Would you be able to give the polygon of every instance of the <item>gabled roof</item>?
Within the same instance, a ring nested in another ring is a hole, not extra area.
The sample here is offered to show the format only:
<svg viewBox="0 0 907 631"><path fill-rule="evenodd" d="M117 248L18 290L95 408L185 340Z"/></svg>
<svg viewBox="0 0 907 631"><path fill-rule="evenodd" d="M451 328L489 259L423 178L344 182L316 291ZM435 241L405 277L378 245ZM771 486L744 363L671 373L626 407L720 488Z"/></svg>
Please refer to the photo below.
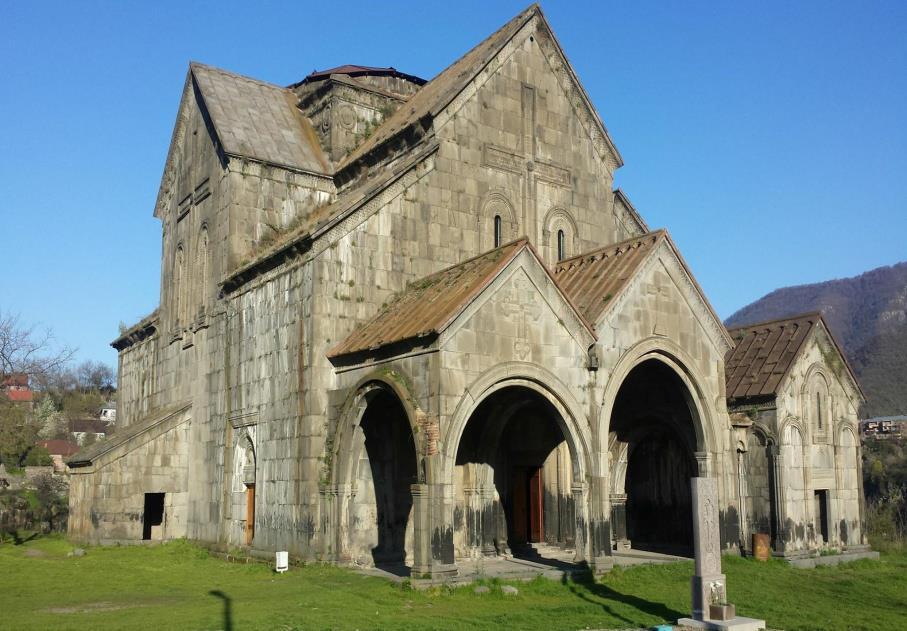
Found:
<svg viewBox="0 0 907 631"><path fill-rule="evenodd" d="M728 399L738 401L776 396L783 381L789 373L813 330L819 326L823 327L838 352L858 391L862 394L860 386L842 350L819 312L812 312L781 319L730 329L729 333L737 344L725 357L726 383L726 395Z"/></svg>
<svg viewBox="0 0 907 631"><path fill-rule="evenodd" d="M559 285L588 321L595 324L657 244L667 236L665 230L658 230L614 244L558 262L555 266L553 273Z"/></svg>
<svg viewBox="0 0 907 631"><path fill-rule="evenodd" d="M50 455L60 455L64 457L68 457L78 452L80 448L78 444L65 440L53 439L51 440L43 440L38 442L37 445L47 450Z"/></svg>
<svg viewBox="0 0 907 631"><path fill-rule="evenodd" d="M359 327L327 354L331 358L376 349L412 339L439 335L486 289L502 270L522 252L527 249L543 269L551 275L525 236L517 240L409 284L405 290L384 306L374 318ZM579 319L594 337L593 329L582 320L581 314L577 311Z"/></svg>
<svg viewBox="0 0 907 631"><path fill-rule="evenodd" d="M454 98L501 49L537 11L537 6L533 5L519 14L440 73L409 99L406 104L387 117L383 123L342 162L338 171L355 162L390 139L412 126L426 116L435 114Z"/></svg>
<svg viewBox="0 0 907 631"><path fill-rule="evenodd" d="M418 124L423 119L436 116L496 57L504 47L529 21L538 16L558 48L557 41L547 24L538 4L532 4L436 76L391 115L338 166L338 172L359 160L386 142ZM579 97L590 110L603 136L613 152L618 165L622 164L621 159L599 117L563 55L570 78L578 87Z"/></svg>
<svg viewBox="0 0 907 631"><path fill-rule="evenodd" d="M190 71L195 80L224 152L228 155L245 158L322 175L331 174L330 163L324 154L317 136L310 123L296 107L296 97L292 90L195 62L191 62Z"/></svg>

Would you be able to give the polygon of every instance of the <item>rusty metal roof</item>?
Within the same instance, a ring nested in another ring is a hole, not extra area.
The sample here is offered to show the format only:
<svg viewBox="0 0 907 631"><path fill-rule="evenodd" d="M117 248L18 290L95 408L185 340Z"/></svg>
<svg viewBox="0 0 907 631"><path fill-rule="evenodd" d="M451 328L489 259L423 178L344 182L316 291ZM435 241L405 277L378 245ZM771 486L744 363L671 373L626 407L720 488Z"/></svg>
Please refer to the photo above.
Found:
<svg viewBox="0 0 907 631"><path fill-rule="evenodd" d="M190 68L225 153L321 175L331 175L330 163L324 154L317 136L309 121L296 107L296 97L292 90L202 64L191 62Z"/></svg>
<svg viewBox="0 0 907 631"><path fill-rule="evenodd" d="M823 327L835 347L857 390L865 398L860 385L840 345L828 327L820 312L811 312L786 318L759 323L728 330L736 345L727 354L725 360L726 384L726 395L729 401L740 403L748 399L771 397L776 395L780 385L793 366L812 330L819 326Z"/></svg>
<svg viewBox="0 0 907 631"><path fill-rule="evenodd" d="M594 323L599 319L648 255L660 241L666 238L666 231L658 230L568 259L558 262L554 269L554 276L560 287L582 314L589 323Z"/></svg>
<svg viewBox="0 0 907 631"><path fill-rule="evenodd" d="M808 313L785 319L771 321L733 329L729 331L736 344L735 348L728 352L725 360L726 380L726 394L729 400L774 396L781 382L790 370L809 335L821 318L820 313Z"/></svg>
<svg viewBox="0 0 907 631"><path fill-rule="evenodd" d="M440 334L518 253L528 246L528 241L525 237L408 284L405 290L383 306L374 318L357 328L342 342L329 351L328 358L376 349L402 341Z"/></svg>

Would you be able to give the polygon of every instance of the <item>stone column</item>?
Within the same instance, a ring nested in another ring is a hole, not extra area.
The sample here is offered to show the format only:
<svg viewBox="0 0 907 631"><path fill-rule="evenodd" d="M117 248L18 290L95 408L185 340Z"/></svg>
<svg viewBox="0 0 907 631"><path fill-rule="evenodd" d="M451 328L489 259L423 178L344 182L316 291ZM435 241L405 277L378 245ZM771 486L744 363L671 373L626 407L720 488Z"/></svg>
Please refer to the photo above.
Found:
<svg viewBox="0 0 907 631"><path fill-rule="evenodd" d="M608 502L608 478L599 476L591 477L589 500L588 531L590 554L589 562L591 567L596 574L607 572L613 567L613 558L611 544L611 536L610 513Z"/></svg>
<svg viewBox="0 0 907 631"><path fill-rule="evenodd" d="M691 478L692 497L694 512L694 524L695 573L692 579L692 618L700 621L709 620L709 603L726 603L726 578L721 572L721 562L717 481L713 478Z"/></svg>
<svg viewBox="0 0 907 631"><path fill-rule="evenodd" d="M448 485L436 484L413 484L411 488L413 499L413 519L414 523L413 536L414 555L412 573L414 579L442 579L455 576L457 572L454 557L453 530L453 502Z"/></svg>
<svg viewBox="0 0 907 631"><path fill-rule="evenodd" d="M627 498L626 494L613 494L610 496L611 512L611 523L615 548L618 550L629 550L632 546L628 536L627 515L626 510Z"/></svg>
<svg viewBox="0 0 907 631"><path fill-rule="evenodd" d="M480 553L484 556L494 556L498 553L495 544L497 519L496 518L496 511L495 490L484 485L479 487L477 497L480 512L478 518L480 529Z"/></svg>
<svg viewBox="0 0 907 631"><path fill-rule="evenodd" d="M574 483L571 488L572 493L571 495L574 506L575 536L575 551L574 562L581 563L587 560L587 538L588 526L586 502L587 498L585 484L581 483Z"/></svg>
<svg viewBox="0 0 907 631"><path fill-rule="evenodd" d="M773 445L770 450L771 486L770 493L775 505L774 516L774 538L772 546L776 553L783 554L788 539L785 526L786 516L784 485L784 464L783 449L782 445Z"/></svg>

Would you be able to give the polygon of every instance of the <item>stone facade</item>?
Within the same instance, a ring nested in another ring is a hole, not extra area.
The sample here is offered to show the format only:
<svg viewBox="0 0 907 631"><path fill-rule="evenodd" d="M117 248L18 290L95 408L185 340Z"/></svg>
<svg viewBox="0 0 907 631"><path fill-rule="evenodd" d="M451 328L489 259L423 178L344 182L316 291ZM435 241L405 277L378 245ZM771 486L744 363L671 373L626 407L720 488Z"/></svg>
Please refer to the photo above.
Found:
<svg viewBox="0 0 907 631"><path fill-rule="evenodd" d="M670 481L703 475L717 480L723 550L741 550L741 503L762 492L755 482L742 492L738 482L737 434L726 407L725 356L734 346L665 231L651 232L623 192L612 190L614 172L623 162L536 5L524 11L429 83L388 68L340 67L282 88L197 64L190 67L155 212L163 225L160 309L113 342L120 352L119 431L105 453L95 448L74 458L71 535L93 541L136 540L147 534L148 512L163 500L163 515L151 538L187 537L221 546L247 546L256 551L288 550L298 558L362 564L405 563L416 576L449 577L463 558L518 553L541 541L575 550L576 560L607 570L615 545L691 549L691 498ZM858 442L815 475L838 476L834 502L857 503L859 481L847 471ZM647 515L662 509L677 528L653 528ZM839 435L830 430L815 451L818 463ZM656 455L663 444L673 448L670 467ZM860 522L847 518L848 537L859 531ZM815 546L815 535L802 535L803 546Z"/></svg>

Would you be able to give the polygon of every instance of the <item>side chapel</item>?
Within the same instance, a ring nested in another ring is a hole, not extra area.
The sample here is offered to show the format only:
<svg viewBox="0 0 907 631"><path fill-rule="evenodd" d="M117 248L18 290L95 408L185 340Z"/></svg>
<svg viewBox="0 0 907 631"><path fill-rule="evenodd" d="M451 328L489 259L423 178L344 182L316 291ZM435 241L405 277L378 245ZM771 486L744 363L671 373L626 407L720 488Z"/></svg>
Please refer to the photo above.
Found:
<svg viewBox="0 0 907 631"><path fill-rule="evenodd" d="M533 4L430 81L389 68L345 66L311 74L286 88L193 62L189 67L155 209L162 235L160 307L112 342L119 353L118 433L72 457L70 534L98 543L184 538L263 553L284 550L301 559L360 564L405 563L416 576L451 577L465 558L517 554L540 542L572 550L576 561L604 571L622 549L686 552L692 546L691 476L715 477L720 497L721 544L726 551L747 552L754 532L770 534L776 555L792 557L865 547L857 411L863 395L839 348L818 314L728 332L714 312L667 231L651 229L612 179L623 160L538 6Z"/></svg>

